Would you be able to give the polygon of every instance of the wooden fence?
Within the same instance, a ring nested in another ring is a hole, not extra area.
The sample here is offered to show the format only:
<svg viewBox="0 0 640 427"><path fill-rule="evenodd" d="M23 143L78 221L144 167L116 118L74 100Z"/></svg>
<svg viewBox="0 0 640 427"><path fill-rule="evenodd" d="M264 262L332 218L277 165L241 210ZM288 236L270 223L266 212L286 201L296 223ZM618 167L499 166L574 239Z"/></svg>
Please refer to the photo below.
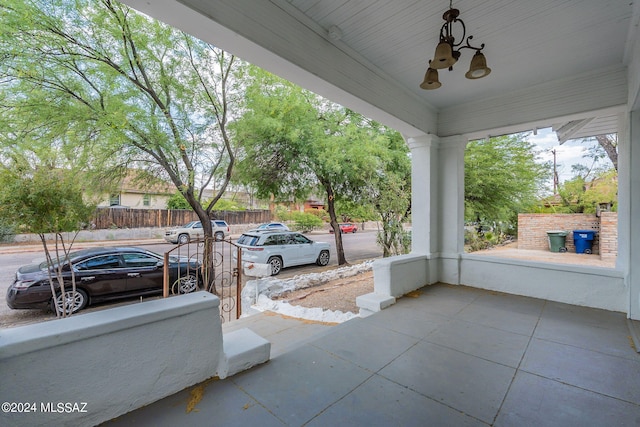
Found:
<svg viewBox="0 0 640 427"><path fill-rule="evenodd" d="M94 228L98 229L121 228L135 228L158 227L162 228L183 225L200 218L191 210L144 209L118 208L98 208L93 222ZM271 213L267 210L249 210L245 211L213 211L210 218L214 219L225 220L229 225L238 224L257 224L271 221Z"/></svg>

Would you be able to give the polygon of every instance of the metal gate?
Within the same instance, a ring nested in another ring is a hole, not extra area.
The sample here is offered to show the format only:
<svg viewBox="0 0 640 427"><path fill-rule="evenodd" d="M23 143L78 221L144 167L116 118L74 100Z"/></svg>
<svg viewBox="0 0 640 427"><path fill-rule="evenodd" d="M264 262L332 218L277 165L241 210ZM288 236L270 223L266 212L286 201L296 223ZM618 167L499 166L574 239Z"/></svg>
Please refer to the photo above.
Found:
<svg viewBox="0 0 640 427"><path fill-rule="evenodd" d="M241 251L237 250L238 246L229 240L218 240L214 238L206 238L191 241L185 244L179 244L174 248L164 254L164 297L182 293L184 287L180 285L185 280L184 275L170 283L168 269L170 257L176 257L181 260L180 264L197 265L196 275L199 289L204 289L216 295L220 300L220 315L222 323L238 319L241 313L242 268Z"/></svg>

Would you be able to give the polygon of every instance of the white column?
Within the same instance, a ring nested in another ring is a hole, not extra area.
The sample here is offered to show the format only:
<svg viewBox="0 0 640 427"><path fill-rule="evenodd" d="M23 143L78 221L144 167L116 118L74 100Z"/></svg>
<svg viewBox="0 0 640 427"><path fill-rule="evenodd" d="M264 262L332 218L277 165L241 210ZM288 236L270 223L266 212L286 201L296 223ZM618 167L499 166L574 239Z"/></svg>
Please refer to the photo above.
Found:
<svg viewBox="0 0 640 427"><path fill-rule="evenodd" d="M464 157L467 139L461 136L441 138L439 145L438 158L437 181L438 185L437 192L439 196L437 204L438 232L437 251L439 256L438 269L437 267L439 281L451 284L460 284L460 257L464 250Z"/></svg>
<svg viewBox="0 0 640 427"><path fill-rule="evenodd" d="M438 137L434 135L424 135L416 138L409 138L407 142L411 152L412 172L412 203L411 207L412 219L412 254L420 254L427 255L432 253L437 246L437 213L433 206L437 201L436 193L437 159L437 153Z"/></svg>
<svg viewBox="0 0 640 427"><path fill-rule="evenodd" d="M634 110L630 115L628 149L625 154L621 149L619 157L623 160L620 182L627 176L629 188L622 189L628 196L628 204L621 201L619 216L624 216L623 221L619 221L619 227L623 226L629 228L629 238L628 242L620 235L626 231L619 228L619 257L622 257L622 263L628 262L628 274L627 278L629 289L629 309L628 316L633 319L640 320L640 166L640 129L640 110ZM629 251L628 256L624 253L627 247ZM628 221L626 218L628 211Z"/></svg>
<svg viewBox="0 0 640 427"><path fill-rule="evenodd" d="M466 137L460 136L441 138L439 145L438 178L438 194L440 195L438 205L438 215L440 219L438 228L440 231L439 235L438 250L443 256L457 256L464 251L464 203L465 185L464 158L467 141Z"/></svg>

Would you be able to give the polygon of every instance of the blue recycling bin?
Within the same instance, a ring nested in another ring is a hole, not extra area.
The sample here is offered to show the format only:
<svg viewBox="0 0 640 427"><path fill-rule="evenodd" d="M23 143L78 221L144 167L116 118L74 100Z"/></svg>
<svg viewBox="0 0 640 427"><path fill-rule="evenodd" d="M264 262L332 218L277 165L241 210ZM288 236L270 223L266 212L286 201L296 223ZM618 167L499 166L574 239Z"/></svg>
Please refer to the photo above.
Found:
<svg viewBox="0 0 640 427"><path fill-rule="evenodd" d="M588 254L592 254L592 246L596 231L592 230L573 230L573 236L576 253L581 254L581 253Z"/></svg>

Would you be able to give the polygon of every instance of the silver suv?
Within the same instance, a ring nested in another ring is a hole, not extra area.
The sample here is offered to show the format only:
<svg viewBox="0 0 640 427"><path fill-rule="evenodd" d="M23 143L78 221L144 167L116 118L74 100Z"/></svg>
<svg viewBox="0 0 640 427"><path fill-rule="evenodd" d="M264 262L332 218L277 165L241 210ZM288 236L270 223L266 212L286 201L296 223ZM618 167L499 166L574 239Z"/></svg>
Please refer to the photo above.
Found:
<svg viewBox="0 0 640 427"><path fill-rule="evenodd" d="M282 268L299 265L315 263L321 266L327 265L330 260L330 243L314 241L299 233L287 231L252 231L243 233L236 243L242 251L242 263L250 262L271 265L271 275L277 275ZM238 255L234 252L234 258Z"/></svg>
<svg viewBox="0 0 640 427"><path fill-rule="evenodd" d="M201 221L193 221L183 226L165 230L165 240L171 243L177 243L184 244L189 243L191 240L205 237ZM224 220L212 220L213 235L216 240L223 240L229 236L230 232L230 227Z"/></svg>

